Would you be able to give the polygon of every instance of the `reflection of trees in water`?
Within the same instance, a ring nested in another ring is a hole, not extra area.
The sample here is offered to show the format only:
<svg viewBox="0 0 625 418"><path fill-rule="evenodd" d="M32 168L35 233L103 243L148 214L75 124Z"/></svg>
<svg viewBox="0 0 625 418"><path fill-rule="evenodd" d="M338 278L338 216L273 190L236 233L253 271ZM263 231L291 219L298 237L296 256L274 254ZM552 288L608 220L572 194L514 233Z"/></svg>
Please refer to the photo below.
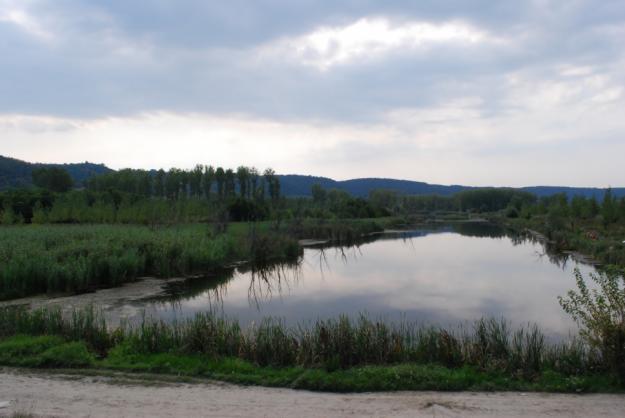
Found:
<svg viewBox="0 0 625 418"><path fill-rule="evenodd" d="M539 246L542 251L536 251L536 255L541 259L546 257L549 262L564 270L566 267L568 262L571 258L570 255L559 250L553 244L548 241L541 239L534 234L525 231L521 232L517 232L509 231L508 236L514 246L529 243L535 246Z"/></svg>
<svg viewBox="0 0 625 418"><path fill-rule="evenodd" d="M569 254L561 252L550 243L528 232L521 232L510 229L497 224L486 222L457 222L455 223L423 226L412 230L392 231L368 236L354 242L350 245L336 246L326 244L313 247L310 247L318 250L319 268L323 276L324 268L329 268L326 252L330 249L334 249L345 263L349 260L348 254L353 251L355 261L362 253L361 246L376 241L402 240L406 244L414 248L414 239L440 233L454 232L467 237L502 239L506 238L510 240L514 246L522 245L528 243L541 247L541 251L535 253L541 258L546 257L553 264L565 270L568 261L572 258Z"/></svg>
<svg viewBox="0 0 625 418"><path fill-rule="evenodd" d="M179 282L167 283L165 294L150 301L156 305L165 306L170 308L175 311L182 310L184 302L194 299L201 295L207 294L208 310L212 311L217 310L213 308L223 307L223 299L227 292L228 283L234 278L235 268L227 268L213 275L200 276L187 279Z"/></svg>
<svg viewBox="0 0 625 418"><path fill-rule="evenodd" d="M548 242L544 242L538 241L542 248L542 252L537 252L539 258L543 258L547 257L548 261L565 271L567 264L570 260L572 258L570 254L564 253L556 249L554 245Z"/></svg>
<svg viewBox="0 0 625 418"><path fill-rule="evenodd" d="M300 280L302 257L296 261L253 266L247 265L222 271L219 275L189 279L183 282L175 283L168 286L167 295L153 301L166 305L174 310L182 310L183 302L202 297L207 305L206 310L223 313L224 303L232 280L239 279L243 276L249 277L248 298L251 306L256 306L258 310L262 302L269 300L276 295L281 297L284 292L290 290L291 286Z"/></svg>
<svg viewBox="0 0 625 418"><path fill-rule="evenodd" d="M459 222L452 225L452 230L464 236L484 238L504 238L507 234L506 229L496 224L485 222Z"/></svg>
<svg viewBox="0 0 625 418"><path fill-rule="evenodd" d="M250 306L260 309L262 304L276 297L281 297L303 278L302 267L304 260L312 268L317 270L323 279L326 272L330 270L332 263L328 259L332 257L345 263L354 262L363 256L363 246L374 241L399 240L415 249L414 240L431 234L454 232L465 236L483 238L508 238L515 246L529 243L540 247L542 251L536 251L536 255L541 258L546 257L551 263L565 270L570 257L568 254L557 251L547 242L528 232L517 232L494 224L470 222L452 224L434 225L407 231L395 231L388 233L370 235L347 245L318 245L307 247L305 258L301 257L296 261L288 263L275 263L264 265L253 265L249 264L224 270L214 276L191 279L180 283L172 284L167 296L159 299L175 309L182 309L183 302L200 296L205 299L208 309L222 312L230 283L234 279L249 280L248 291L248 298Z"/></svg>
<svg viewBox="0 0 625 418"><path fill-rule="evenodd" d="M254 305L259 310L262 302L271 300L275 296L282 298L283 292L289 292L292 285L297 284L301 277L301 259L296 262L275 264L266 266L256 266L250 270L250 283L248 289L248 299L251 306Z"/></svg>
<svg viewBox="0 0 625 418"><path fill-rule="evenodd" d="M335 259L340 259L345 265L351 260L355 261L363 255L362 248L363 242L360 242L349 245L333 246L317 246L313 248L309 248L309 252L306 258L309 260L318 260L313 264L318 265L318 269L323 280L326 269L330 271L330 264L328 261L328 252L333 250Z"/></svg>

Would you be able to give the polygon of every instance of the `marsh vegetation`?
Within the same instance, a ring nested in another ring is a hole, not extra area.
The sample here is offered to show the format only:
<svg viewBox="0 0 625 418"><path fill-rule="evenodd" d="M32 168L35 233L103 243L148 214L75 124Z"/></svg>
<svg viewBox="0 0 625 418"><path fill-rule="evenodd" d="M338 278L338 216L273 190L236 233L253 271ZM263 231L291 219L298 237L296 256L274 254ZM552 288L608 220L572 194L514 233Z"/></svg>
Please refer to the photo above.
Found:
<svg viewBox="0 0 625 418"><path fill-rule="evenodd" d="M32 310L22 307L0 307L0 363L13 366L103 368L201 375L241 382L331 390L421 389L465 389L622 390L623 351L623 229L625 201L606 192L603 201L559 196L544 198L510 189L470 190L451 196L403 196L387 191L374 191L368 199L355 198L342 191L313 188L312 198L283 198L275 172L240 167L236 170L199 166L192 170L158 171L124 170L92 178L83 190L72 190L58 171L37 173L37 187L1 193L0 298L9 299L31 295L80 293L120 285L146 277L209 276L209 285L196 287L195 296L215 295L222 308L219 312L182 289L172 298L180 310L173 315L152 309L164 300L148 302L145 315L137 321L109 323L97 306L65 312L54 308ZM565 317L556 300L577 284L578 290L561 299L562 306L580 325L554 338L554 328L519 308L533 297L541 303L531 309L549 320ZM580 264L576 283L565 251L582 251L601 264L589 289L582 278L594 271ZM412 250L412 264L402 271L397 248L383 248L378 259L367 260L366 248L392 241ZM329 274L317 281L306 268L313 250L318 252L316 263ZM340 274L353 254L364 264L359 273ZM511 248L529 250L522 258L527 271L510 261ZM329 263L323 245L335 245L340 263ZM431 302L452 314L444 318L427 308ZM288 310L267 310L275 295ZM239 284L245 284L245 308L236 300ZM381 232L388 228L404 230L390 241ZM305 251L297 241L305 238L320 245ZM490 275L478 265L477 256L486 256ZM538 236L537 230L545 239L525 247L527 238ZM219 274L226 269L246 278L230 278ZM553 269L544 278L537 264ZM538 288L549 301L534 297ZM566 288L555 279L566 276ZM483 224L484 217L501 225ZM299 293L308 286L318 290ZM502 225L517 232L502 232ZM438 247L440 259L431 256ZM242 313L255 308L253 316Z"/></svg>

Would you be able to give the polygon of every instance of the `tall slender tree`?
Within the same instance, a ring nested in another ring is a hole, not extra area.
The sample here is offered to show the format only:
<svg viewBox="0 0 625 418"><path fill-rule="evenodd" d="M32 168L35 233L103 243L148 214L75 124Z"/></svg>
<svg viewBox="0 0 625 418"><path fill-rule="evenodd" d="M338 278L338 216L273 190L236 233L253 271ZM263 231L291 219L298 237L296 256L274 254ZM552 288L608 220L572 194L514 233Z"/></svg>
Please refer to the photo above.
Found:
<svg viewBox="0 0 625 418"><path fill-rule="evenodd" d="M252 197L256 198L257 196L257 191L259 179L259 174L258 170L254 167L252 167L249 172L250 188L249 186L248 193L248 197Z"/></svg>
<svg viewBox="0 0 625 418"><path fill-rule="evenodd" d="M166 178L165 184L166 194L169 199L178 199L180 190L180 183L181 185L180 176L180 169L173 168L168 171Z"/></svg>
<svg viewBox="0 0 625 418"><path fill-rule="evenodd" d="M204 171L202 182L203 192L204 190L204 195L206 199L210 199L212 184L215 179L215 169L211 166L205 166Z"/></svg>
<svg viewBox="0 0 625 418"><path fill-rule="evenodd" d="M238 181L239 187L239 192L241 197L244 198L248 196L249 182L249 168L242 166L237 168L236 176Z"/></svg>
<svg viewBox="0 0 625 418"><path fill-rule="evenodd" d="M235 180L236 176L233 170L231 169L227 169L225 173L225 193L227 197L231 197L235 195Z"/></svg>
<svg viewBox="0 0 625 418"><path fill-rule="evenodd" d="M274 170L270 168L265 170L264 175L265 182L267 186L269 197L273 200L277 200L280 195L280 185L278 177L276 175Z"/></svg>
<svg viewBox="0 0 625 418"><path fill-rule="evenodd" d="M203 166L198 164L195 167L189 175L189 180L190 192L191 196L196 197L201 196L202 192L202 180L203 176L204 168Z"/></svg>
<svg viewBox="0 0 625 418"><path fill-rule="evenodd" d="M159 169L156 173L154 177L154 194L158 197L164 197L165 195L165 177L166 175L164 170L163 169Z"/></svg>
<svg viewBox="0 0 625 418"><path fill-rule="evenodd" d="M224 197L225 174L225 172L223 168L222 167L218 167L215 171L215 178L217 185L217 195L219 200L222 200Z"/></svg>

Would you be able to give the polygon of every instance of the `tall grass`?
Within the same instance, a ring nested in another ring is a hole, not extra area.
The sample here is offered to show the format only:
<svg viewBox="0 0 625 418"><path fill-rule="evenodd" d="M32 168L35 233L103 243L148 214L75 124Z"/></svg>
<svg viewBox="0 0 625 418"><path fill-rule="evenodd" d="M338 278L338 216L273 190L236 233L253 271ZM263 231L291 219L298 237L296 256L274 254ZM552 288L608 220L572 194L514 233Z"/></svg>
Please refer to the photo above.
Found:
<svg viewBox="0 0 625 418"><path fill-rule="evenodd" d="M234 261L261 258L265 260L294 258L301 254L296 241L285 236L270 236L270 231L261 231L251 243L244 225L234 225L226 234L214 235L208 225L197 224L172 227L151 228L142 226L118 225L78 225L44 226L37 225L0 227L0 300L45 292L81 292L100 287L116 286L143 276L168 277L212 270Z"/></svg>
<svg viewBox="0 0 625 418"><path fill-rule="evenodd" d="M287 327L282 321L269 318L244 329L236 321L209 313L199 313L195 318L170 323L144 318L140 324L110 329L101 317L91 308L63 318L59 310L37 310L31 312L22 308L1 308L0 313L0 339L18 334L37 335L58 335L69 341L84 341L102 356L113 350L137 355L163 353L206 356L212 358L236 357L260 366L322 368L328 370L345 369L366 365L388 365L408 362L423 364L437 363L452 368L470 366L488 372L504 372L512 377L530 379L547 370L559 372L569 376L612 371L599 354L577 339L559 343L547 343L543 334L535 325L512 330L504 320L482 319L467 327L449 330L435 327L426 327L408 322L389 324L363 316L355 320L342 316L335 319L319 320L309 326Z"/></svg>

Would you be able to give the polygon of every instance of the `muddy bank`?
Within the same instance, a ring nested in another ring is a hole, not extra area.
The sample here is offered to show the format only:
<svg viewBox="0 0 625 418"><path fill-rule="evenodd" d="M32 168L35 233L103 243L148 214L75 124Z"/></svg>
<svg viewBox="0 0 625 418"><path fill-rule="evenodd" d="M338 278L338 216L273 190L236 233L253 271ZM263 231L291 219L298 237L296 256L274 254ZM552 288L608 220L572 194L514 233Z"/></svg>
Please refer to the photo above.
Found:
<svg viewBox="0 0 625 418"><path fill-rule="evenodd" d="M528 417L539 416L562 417L621 417L625 406L625 395L571 395L528 393L458 393L412 392L361 394L328 394L269 388L247 387L209 382L195 383L175 383L142 379L136 376L119 374L107 377L89 377L28 372L6 369L0 371L0 404L8 402L8 406L0 409L0 416L7 416L14 412L27 412L39 417L164 417L178 416L185 417L283 417L296 416L301 418L358 416L365 417Z"/></svg>
<svg viewBox="0 0 625 418"><path fill-rule="evenodd" d="M31 309L57 307L61 308L64 313L70 313L75 309L81 309L93 305L103 312L108 323L112 325L118 324L122 318L135 318L140 315L145 305L145 301L166 295L168 286L186 280L181 278L168 279L142 278L135 282L125 284L119 287L98 290L94 292L74 295L67 295L55 297L44 295L23 298L0 302L0 307L11 306L25 306Z"/></svg>

